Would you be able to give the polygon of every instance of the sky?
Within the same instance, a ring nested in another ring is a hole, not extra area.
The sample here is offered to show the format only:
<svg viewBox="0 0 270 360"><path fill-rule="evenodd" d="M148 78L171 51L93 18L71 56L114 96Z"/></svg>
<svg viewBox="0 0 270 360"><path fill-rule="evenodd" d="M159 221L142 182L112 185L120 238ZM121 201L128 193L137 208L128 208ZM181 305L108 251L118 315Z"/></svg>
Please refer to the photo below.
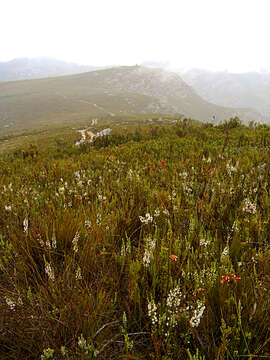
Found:
<svg viewBox="0 0 270 360"><path fill-rule="evenodd" d="M133 65L151 61L167 63L173 68L183 69L200 68L216 71L240 72L270 70L270 49L269 45L270 25L269 17L270 11L270 0L126 0L0 0L0 61L7 61L15 58L48 56L67 61L91 65Z"/></svg>

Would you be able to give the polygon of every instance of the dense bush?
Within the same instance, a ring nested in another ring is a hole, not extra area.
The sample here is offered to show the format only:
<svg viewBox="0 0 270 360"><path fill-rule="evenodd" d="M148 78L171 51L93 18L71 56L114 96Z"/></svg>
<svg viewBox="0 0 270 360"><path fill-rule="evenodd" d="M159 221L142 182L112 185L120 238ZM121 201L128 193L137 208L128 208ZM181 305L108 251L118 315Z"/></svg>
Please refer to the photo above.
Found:
<svg viewBox="0 0 270 360"><path fill-rule="evenodd" d="M58 144L60 150L52 154L41 151L33 157L10 154L0 162L0 315L0 359L207 359L255 359L270 358L270 222L269 149L266 132L260 133L256 127L232 126L225 133L221 127L202 127L186 119L170 126L142 126L128 136L113 128L113 136L103 137L79 148Z"/></svg>

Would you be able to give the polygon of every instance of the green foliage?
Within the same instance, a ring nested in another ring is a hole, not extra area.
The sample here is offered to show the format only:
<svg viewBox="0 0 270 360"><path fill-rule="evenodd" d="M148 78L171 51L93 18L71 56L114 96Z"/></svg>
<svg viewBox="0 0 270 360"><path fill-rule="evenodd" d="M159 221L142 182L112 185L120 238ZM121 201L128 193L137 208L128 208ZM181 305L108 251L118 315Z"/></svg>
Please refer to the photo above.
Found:
<svg viewBox="0 0 270 360"><path fill-rule="evenodd" d="M268 143L269 129L239 125L225 129L220 126L203 126L190 120L177 120L167 118L157 124L148 121L137 123L135 119L112 124L112 134L80 147L73 146L78 134L59 137L40 137L40 147L28 144L20 150L5 153L0 162L0 358L5 359L122 359L256 359L270 357L269 325L270 321L270 228L269 147ZM34 156L22 156L27 152L39 152Z"/></svg>
<svg viewBox="0 0 270 360"><path fill-rule="evenodd" d="M41 360L52 360L54 357L53 358L54 350L49 348L44 350L42 355L41 356Z"/></svg>

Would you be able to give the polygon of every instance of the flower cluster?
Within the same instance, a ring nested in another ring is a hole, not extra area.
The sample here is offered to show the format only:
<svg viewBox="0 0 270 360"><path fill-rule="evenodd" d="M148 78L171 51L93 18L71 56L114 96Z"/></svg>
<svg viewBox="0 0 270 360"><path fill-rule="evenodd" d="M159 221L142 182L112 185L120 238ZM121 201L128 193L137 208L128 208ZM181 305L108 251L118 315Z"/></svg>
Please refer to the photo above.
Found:
<svg viewBox="0 0 270 360"><path fill-rule="evenodd" d="M80 236L78 231L77 231L72 241L73 247L74 254L75 253L77 253L78 249L78 243Z"/></svg>
<svg viewBox="0 0 270 360"><path fill-rule="evenodd" d="M147 267L150 265L151 259L153 255L152 256L152 252L148 251L150 250L146 248L144 253L143 262L144 266Z"/></svg>
<svg viewBox="0 0 270 360"><path fill-rule="evenodd" d="M78 265L78 267L76 271L76 275L75 273L76 280L82 280L82 276L81 269Z"/></svg>
<svg viewBox="0 0 270 360"><path fill-rule="evenodd" d="M183 179L184 179L188 176L187 172L181 172L183 173L179 173L179 177Z"/></svg>
<svg viewBox="0 0 270 360"><path fill-rule="evenodd" d="M229 256L229 248L227 245L223 250L223 251L221 255L221 261L222 261L226 260Z"/></svg>
<svg viewBox="0 0 270 360"><path fill-rule="evenodd" d="M168 295L167 299L166 304L168 308L168 312L171 314L177 314L178 312L178 308L180 304L182 295L182 293L179 286L174 287L176 288L171 289Z"/></svg>
<svg viewBox="0 0 270 360"><path fill-rule="evenodd" d="M51 263L47 263L46 261L45 266L45 272L50 280L53 281L55 280L55 277L54 272L50 264Z"/></svg>
<svg viewBox="0 0 270 360"><path fill-rule="evenodd" d="M28 218L25 218L23 221L23 229L24 233L28 234L28 229L29 223Z"/></svg>
<svg viewBox="0 0 270 360"><path fill-rule="evenodd" d="M104 195L98 193L97 196L98 200L101 201L106 201L107 197L106 196L102 196Z"/></svg>
<svg viewBox="0 0 270 360"><path fill-rule="evenodd" d="M157 313L157 307L154 301L155 300L151 300L148 304L148 315L150 318L153 325L157 324L158 320Z"/></svg>
<svg viewBox="0 0 270 360"><path fill-rule="evenodd" d="M146 212L145 217L141 216L139 216L139 218L141 222L141 223L146 224L153 222L153 217L149 214L151 213L147 213Z"/></svg>
<svg viewBox="0 0 270 360"><path fill-rule="evenodd" d="M216 280L218 277L218 272L216 268L215 264L210 264L210 266L205 268L205 267L199 271L190 272L186 272L182 270L182 276L186 278L188 278L193 281L194 284L196 289L201 288L205 288L213 285L213 284Z"/></svg>
<svg viewBox="0 0 270 360"><path fill-rule="evenodd" d="M223 275L222 278L221 283L227 283L229 285L233 280L235 283L241 279L241 278L235 275L230 273L229 275Z"/></svg>
<svg viewBox="0 0 270 360"><path fill-rule="evenodd" d="M200 301L198 301L197 306L194 311L193 315L190 321L190 325L193 327L198 327L200 323L202 317L205 309L205 305Z"/></svg>
<svg viewBox="0 0 270 360"><path fill-rule="evenodd" d="M160 210L158 209L157 208L154 212L154 217L159 217L160 215Z"/></svg>
<svg viewBox="0 0 270 360"><path fill-rule="evenodd" d="M208 241L204 239L200 239L200 246L204 247L202 246L206 247L210 244L209 243Z"/></svg>
<svg viewBox="0 0 270 360"><path fill-rule="evenodd" d="M149 238L147 239L146 240L146 245L144 254L143 259L143 263L145 267L148 267L150 264L152 258L153 260L153 253L156 246L156 240L154 239Z"/></svg>
<svg viewBox="0 0 270 360"><path fill-rule="evenodd" d="M245 205L242 210L245 212L252 214L255 214L256 212L256 204L255 204L251 202L247 199L245 201Z"/></svg>
<svg viewBox="0 0 270 360"><path fill-rule="evenodd" d="M84 348L86 345L87 344L85 339L84 338L82 334L81 335L78 339L78 345L80 348Z"/></svg>
<svg viewBox="0 0 270 360"><path fill-rule="evenodd" d="M127 178L130 180L134 179L135 180L140 180L140 176L135 170L129 169L127 173Z"/></svg>
<svg viewBox="0 0 270 360"><path fill-rule="evenodd" d="M6 303L11 310L14 310L16 306L16 303L6 296L5 295L5 299Z"/></svg>
<svg viewBox="0 0 270 360"><path fill-rule="evenodd" d="M84 224L86 228L90 229L91 227L91 221L89 220L85 220Z"/></svg>
<svg viewBox="0 0 270 360"><path fill-rule="evenodd" d="M102 223L102 216L99 212L96 216L96 222L97 226L99 226L100 227Z"/></svg>
<svg viewBox="0 0 270 360"><path fill-rule="evenodd" d="M231 164L229 163L227 163L226 166L227 173L231 176L232 171L233 172L237 172L237 170L238 162L235 167Z"/></svg>
<svg viewBox="0 0 270 360"><path fill-rule="evenodd" d="M51 242L52 243L51 247L54 249L58 248L57 247L57 242L55 233L54 231Z"/></svg>

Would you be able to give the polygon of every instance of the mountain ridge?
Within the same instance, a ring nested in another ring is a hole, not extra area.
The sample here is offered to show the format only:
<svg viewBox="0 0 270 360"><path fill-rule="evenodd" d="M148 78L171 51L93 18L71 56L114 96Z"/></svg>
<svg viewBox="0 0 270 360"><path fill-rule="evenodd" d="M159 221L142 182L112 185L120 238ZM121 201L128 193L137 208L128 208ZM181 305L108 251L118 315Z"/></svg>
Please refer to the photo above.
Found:
<svg viewBox="0 0 270 360"><path fill-rule="evenodd" d="M60 60L50 57L37 57L35 58L16 58L9 61L4 62L0 62L0 82L43 78L61 76L68 75L101 69L105 67L92 66L88 65L81 65L74 63Z"/></svg>
<svg viewBox="0 0 270 360"><path fill-rule="evenodd" d="M221 72L213 72L201 69L192 69L186 72L181 72L180 74L186 82L196 90L198 94L206 100L217 104L223 106L244 107L249 106L255 110L260 112L263 116L270 117L270 72L262 72L232 73L220 71Z"/></svg>
<svg viewBox="0 0 270 360"><path fill-rule="evenodd" d="M234 116L239 116L245 122L252 120L259 121L262 117L251 109L235 109L218 106L204 100L188 85L182 79L179 75L160 69L151 69L139 66L123 66L60 77L16 81L0 83L0 128L12 128L13 124L20 124L21 127L40 123L47 124L51 122L63 121L67 122L72 120L103 116L168 113L180 115L208 122L213 121L213 117L219 122Z"/></svg>

